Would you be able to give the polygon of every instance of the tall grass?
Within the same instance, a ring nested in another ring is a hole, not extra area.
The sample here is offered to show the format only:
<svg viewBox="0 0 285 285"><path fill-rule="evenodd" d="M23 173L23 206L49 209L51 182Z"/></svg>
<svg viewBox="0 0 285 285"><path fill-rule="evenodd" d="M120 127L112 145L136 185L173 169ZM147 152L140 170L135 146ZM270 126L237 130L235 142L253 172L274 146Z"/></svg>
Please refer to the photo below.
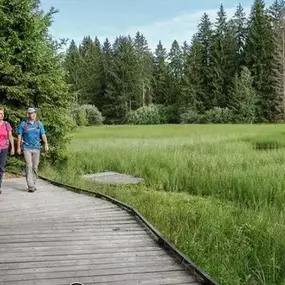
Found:
<svg viewBox="0 0 285 285"><path fill-rule="evenodd" d="M51 169L45 169L46 174L60 181L107 193L136 207L170 239L181 250L223 284L257 284L278 285L285 284L285 227L284 216L285 194L285 136L281 125L252 126L244 125L188 126L132 126L85 128L78 130L74 135L66 163ZM138 175L145 179L144 184L137 186L121 186L113 187L93 185L80 179L81 174L101 171L111 170Z"/></svg>
<svg viewBox="0 0 285 285"><path fill-rule="evenodd" d="M145 178L145 184L165 191L186 192L193 195L212 196L250 206L273 205L282 209L285 202L285 166L285 137L280 126L221 126L181 126L159 127L106 127L80 130L73 141L69 156L74 158L68 161L66 168L77 169L82 173L91 173L96 171L111 170L130 173Z"/></svg>

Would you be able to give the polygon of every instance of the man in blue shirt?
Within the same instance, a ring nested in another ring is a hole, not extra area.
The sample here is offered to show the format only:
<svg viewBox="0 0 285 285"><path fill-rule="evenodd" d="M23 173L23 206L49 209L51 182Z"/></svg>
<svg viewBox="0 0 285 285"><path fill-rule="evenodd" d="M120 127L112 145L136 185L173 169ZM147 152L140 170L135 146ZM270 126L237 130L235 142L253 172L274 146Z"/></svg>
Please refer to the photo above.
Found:
<svg viewBox="0 0 285 285"><path fill-rule="evenodd" d="M36 110L33 108L29 108L27 114L27 118L19 124L18 129L18 137L17 152L20 156L23 148L24 157L26 166L26 179L28 187L28 192L35 192L36 190L37 173L40 159L40 154L41 146L40 142L42 138L45 145L46 152L49 149L45 130L42 122L36 120Z"/></svg>

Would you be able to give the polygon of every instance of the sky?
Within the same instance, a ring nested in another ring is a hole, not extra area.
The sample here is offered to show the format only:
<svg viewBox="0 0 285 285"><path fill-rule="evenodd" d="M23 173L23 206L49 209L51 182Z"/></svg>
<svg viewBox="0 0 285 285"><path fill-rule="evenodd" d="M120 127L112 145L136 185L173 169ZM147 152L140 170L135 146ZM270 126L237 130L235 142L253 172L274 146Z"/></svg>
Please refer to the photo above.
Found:
<svg viewBox="0 0 285 285"><path fill-rule="evenodd" d="M150 48L154 50L160 39L165 47L168 49L175 38L181 45L184 41L190 42L193 34L197 32L197 26L201 17L204 12L208 13L212 20L214 20L220 5L223 4L229 17L233 16L237 6L240 2L248 14L254 0L149 0L41 0L43 10L47 10L52 6L59 10L58 14L54 15L54 21L50 31L55 38L61 38L74 39L77 44L81 42L84 36L90 35L94 39L96 35L102 43L108 37L112 43L116 36L129 34L133 37L138 30L144 34L148 42Z"/></svg>

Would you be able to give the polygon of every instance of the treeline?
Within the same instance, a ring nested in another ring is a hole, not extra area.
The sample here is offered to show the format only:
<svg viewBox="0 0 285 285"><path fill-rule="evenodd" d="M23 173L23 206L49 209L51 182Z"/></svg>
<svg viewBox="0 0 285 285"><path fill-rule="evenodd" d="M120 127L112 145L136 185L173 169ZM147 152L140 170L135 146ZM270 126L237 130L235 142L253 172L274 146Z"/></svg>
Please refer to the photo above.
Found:
<svg viewBox="0 0 285 285"><path fill-rule="evenodd" d="M227 19L225 8L221 5L215 22L211 23L209 16L204 13L198 26L198 31L193 37L191 43L184 42L182 47L175 39L172 45L171 50L167 52L160 40L154 53L150 51L145 36L138 31L134 38L127 36L120 36L112 43L107 39L101 44L97 38L93 39L89 36L85 37L78 47L73 40L67 51L64 65L67 72L66 79L74 101L78 104L93 104L101 111L107 123L119 123L132 122L141 123L153 121L174 123L183 122L194 122L199 123L208 122L227 123L279 122L284 120L285 102L285 1L277 0L267 9L263 0L254 0L250 15L246 17L243 7L239 5L233 18ZM162 120L156 116L163 116Z"/></svg>

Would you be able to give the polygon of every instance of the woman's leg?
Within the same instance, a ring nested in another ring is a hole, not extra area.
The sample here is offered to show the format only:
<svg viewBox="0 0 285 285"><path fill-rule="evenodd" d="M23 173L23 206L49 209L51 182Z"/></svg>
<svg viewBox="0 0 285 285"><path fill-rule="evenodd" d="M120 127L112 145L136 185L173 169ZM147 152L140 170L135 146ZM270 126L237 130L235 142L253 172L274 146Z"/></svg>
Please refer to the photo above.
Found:
<svg viewBox="0 0 285 285"><path fill-rule="evenodd" d="M7 148L6 150L0 150L0 194L2 193L1 189L3 177L6 163L8 152Z"/></svg>

